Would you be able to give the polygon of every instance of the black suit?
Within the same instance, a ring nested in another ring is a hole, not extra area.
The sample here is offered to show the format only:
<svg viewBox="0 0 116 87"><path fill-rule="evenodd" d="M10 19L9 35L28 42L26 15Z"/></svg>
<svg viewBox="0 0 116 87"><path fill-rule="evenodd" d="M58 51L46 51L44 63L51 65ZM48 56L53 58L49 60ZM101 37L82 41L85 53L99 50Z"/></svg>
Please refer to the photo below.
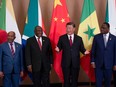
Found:
<svg viewBox="0 0 116 87"><path fill-rule="evenodd" d="M32 37L27 40L25 51L26 65L29 66L27 65L32 65L32 71L34 83L34 87L40 87L41 80L44 86L45 87L49 87L49 74L51 67L50 65L52 64L52 50L50 40L46 37L42 36L42 50L40 50L40 48L36 39L35 36Z"/></svg>
<svg viewBox="0 0 116 87"><path fill-rule="evenodd" d="M79 75L80 63L80 53L81 51L84 55L85 49L83 43L82 38L78 36L75 34L74 35L74 40L72 46L70 46L69 39L67 34L66 34L64 35L63 35L59 38L58 45L57 45L60 50L62 50L62 64L61 62L64 78L64 87L70 87L70 80L72 83L72 87L77 87L78 75Z"/></svg>

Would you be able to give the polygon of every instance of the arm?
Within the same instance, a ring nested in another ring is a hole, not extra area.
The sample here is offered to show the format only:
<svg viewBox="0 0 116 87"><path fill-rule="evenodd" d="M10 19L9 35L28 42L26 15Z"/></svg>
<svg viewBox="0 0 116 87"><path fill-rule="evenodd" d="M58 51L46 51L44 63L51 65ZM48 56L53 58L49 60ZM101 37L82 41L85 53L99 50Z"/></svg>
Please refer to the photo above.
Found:
<svg viewBox="0 0 116 87"><path fill-rule="evenodd" d="M0 44L0 73L2 70L2 48Z"/></svg>
<svg viewBox="0 0 116 87"><path fill-rule="evenodd" d="M31 52L29 39L28 38L25 48L25 59L26 65L28 69L28 71L32 72L32 68L31 59Z"/></svg>
<svg viewBox="0 0 116 87"><path fill-rule="evenodd" d="M55 51L60 52L62 49L62 41L61 37L60 37L57 45L55 49Z"/></svg>
<svg viewBox="0 0 116 87"><path fill-rule="evenodd" d="M22 45L20 51L21 65L21 71L25 70L24 69L23 60L23 54Z"/></svg>
<svg viewBox="0 0 116 87"><path fill-rule="evenodd" d="M115 38L115 44L114 48L115 46L114 53L115 53L114 58L114 65L113 70L115 70L116 72L116 36Z"/></svg>
<svg viewBox="0 0 116 87"><path fill-rule="evenodd" d="M91 65L94 69L96 67L95 64L95 57L96 45L96 40L94 36L92 47L91 54L90 58L91 56Z"/></svg>
<svg viewBox="0 0 116 87"><path fill-rule="evenodd" d="M0 44L0 76L2 79L4 75L2 69L2 48Z"/></svg>
<svg viewBox="0 0 116 87"><path fill-rule="evenodd" d="M23 55L23 50L21 45L20 55L21 61L21 68L20 77L23 77L24 73L23 75L24 68Z"/></svg>
<svg viewBox="0 0 116 87"><path fill-rule="evenodd" d="M86 50L83 43L82 38L80 40L80 49L81 53L86 54L87 51Z"/></svg>
<svg viewBox="0 0 116 87"><path fill-rule="evenodd" d="M49 39L49 51L50 63L53 64L53 53L51 43Z"/></svg>

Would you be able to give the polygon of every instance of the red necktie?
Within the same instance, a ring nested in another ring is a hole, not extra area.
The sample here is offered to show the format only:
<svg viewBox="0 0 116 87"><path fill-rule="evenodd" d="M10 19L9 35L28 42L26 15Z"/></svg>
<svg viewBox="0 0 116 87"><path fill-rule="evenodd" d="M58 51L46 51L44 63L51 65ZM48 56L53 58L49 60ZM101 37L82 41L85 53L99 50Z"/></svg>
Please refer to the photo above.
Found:
<svg viewBox="0 0 116 87"><path fill-rule="evenodd" d="M41 51L42 49L42 45L39 38L38 37L38 42L40 49Z"/></svg>
<svg viewBox="0 0 116 87"><path fill-rule="evenodd" d="M70 42L70 46L72 46L72 36L71 35L69 40Z"/></svg>
<svg viewBox="0 0 116 87"><path fill-rule="evenodd" d="M14 57L14 54L13 43L10 43L11 48L11 52Z"/></svg>

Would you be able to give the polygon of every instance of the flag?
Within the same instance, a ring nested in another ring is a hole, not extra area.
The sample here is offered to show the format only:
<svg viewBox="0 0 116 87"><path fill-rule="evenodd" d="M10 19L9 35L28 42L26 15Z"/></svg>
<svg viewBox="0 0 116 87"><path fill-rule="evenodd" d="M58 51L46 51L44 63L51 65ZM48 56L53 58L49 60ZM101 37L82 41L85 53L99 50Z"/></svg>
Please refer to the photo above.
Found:
<svg viewBox="0 0 116 87"><path fill-rule="evenodd" d="M82 13L79 26L78 35L82 37L84 44L85 48L90 51L91 51L92 41L93 43L93 38L95 34L100 33L98 22L97 16L94 4L94 0L84 0L83 9L82 8ZM91 66L90 68L90 55L85 55L87 56L82 56L81 59L81 65L82 69L83 69L90 79L90 81L94 81L93 82L95 81L94 68L93 70Z"/></svg>
<svg viewBox="0 0 116 87"><path fill-rule="evenodd" d="M52 16L51 26L50 30L49 37L51 41L54 55L54 60L53 67L59 77L62 82L64 81L63 78L62 70L61 65L62 56L62 52L59 53L55 52L55 48L57 45L59 37L60 36L66 33L66 23L69 22L70 18L69 20L69 15L67 9L65 0L54 0L54 6Z"/></svg>
<svg viewBox="0 0 116 87"><path fill-rule="evenodd" d="M106 16L105 21L108 22L109 22L110 26L110 33L111 33L116 36L116 0L107 0L106 14Z"/></svg>
<svg viewBox="0 0 116 87"><path fill-rule="evenodd" d="M7 34L5 30L1 30L0 28L0 44L1 44L6 41L7 41Z"/></svg>
<svg viewBox="0 0 116 87"><path fill-rule="evenodd" d="M13 7L12 2L11 0L1 0L0 7L0 29L7 31L5 32L14 31L16 33L16 37L15 41L21 43L21 34L20 33L17 25L15 16Z"/></svg>
<svg viewBox="0 0 116 87"><path fill-rule="evenodd" d="M28 38L33 36L34 34L34 32L35 26L39 25L40 26L43 28L43 35L46 36L44 26L42 19L40 7L39 2L39 0L30 0L28 8L28 11L25 24L24 31L22 38L23 49L24 47L25 49L26 41ZM30 73L28 74L31 79L32 79L32 74Z"/></svg>
<svg viewBox="0 0 116 87"><path fill-rule="evenodd" d="M5 11L6 7L6 0L2 0L4 1L0 2L0 44L6 41L7 39L7 34L5 30L5 20L6 16L5 18L6 10Z"/></svg>
<svg viewBox="0 0 116 87"><path fill-rule="evenodd" d="M25 44L27 39L30 37L32 37L34 34L35 25L36 27L38 25L42 27L44 32L45 32L45 31L42 19L40 5L39 4L39 0L30 0L28 8L28 13L26 18L24 31L23 35L22 39L23 37L22 42L24 44ZM44 34L45 36L45 33Z"/></svg>

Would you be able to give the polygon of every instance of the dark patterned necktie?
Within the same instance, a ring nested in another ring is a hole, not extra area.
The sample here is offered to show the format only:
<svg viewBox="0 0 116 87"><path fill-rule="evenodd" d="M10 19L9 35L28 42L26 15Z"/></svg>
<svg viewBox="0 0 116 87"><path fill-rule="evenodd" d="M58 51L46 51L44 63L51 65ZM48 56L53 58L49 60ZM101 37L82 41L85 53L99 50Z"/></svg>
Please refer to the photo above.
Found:
<svg viewBox="0 0 116 87"><path fill-rule="evenodd" d="M13 43L10 43L11 48L11 52L13 56L14 56L15 51L14 53Z"/></svg>
<svg viewBox="0 0 116 87"><path fill-rule="evenodd" d="M72 46L72 36L71 35L69 40L70 42L70 46Z"/></svg>

